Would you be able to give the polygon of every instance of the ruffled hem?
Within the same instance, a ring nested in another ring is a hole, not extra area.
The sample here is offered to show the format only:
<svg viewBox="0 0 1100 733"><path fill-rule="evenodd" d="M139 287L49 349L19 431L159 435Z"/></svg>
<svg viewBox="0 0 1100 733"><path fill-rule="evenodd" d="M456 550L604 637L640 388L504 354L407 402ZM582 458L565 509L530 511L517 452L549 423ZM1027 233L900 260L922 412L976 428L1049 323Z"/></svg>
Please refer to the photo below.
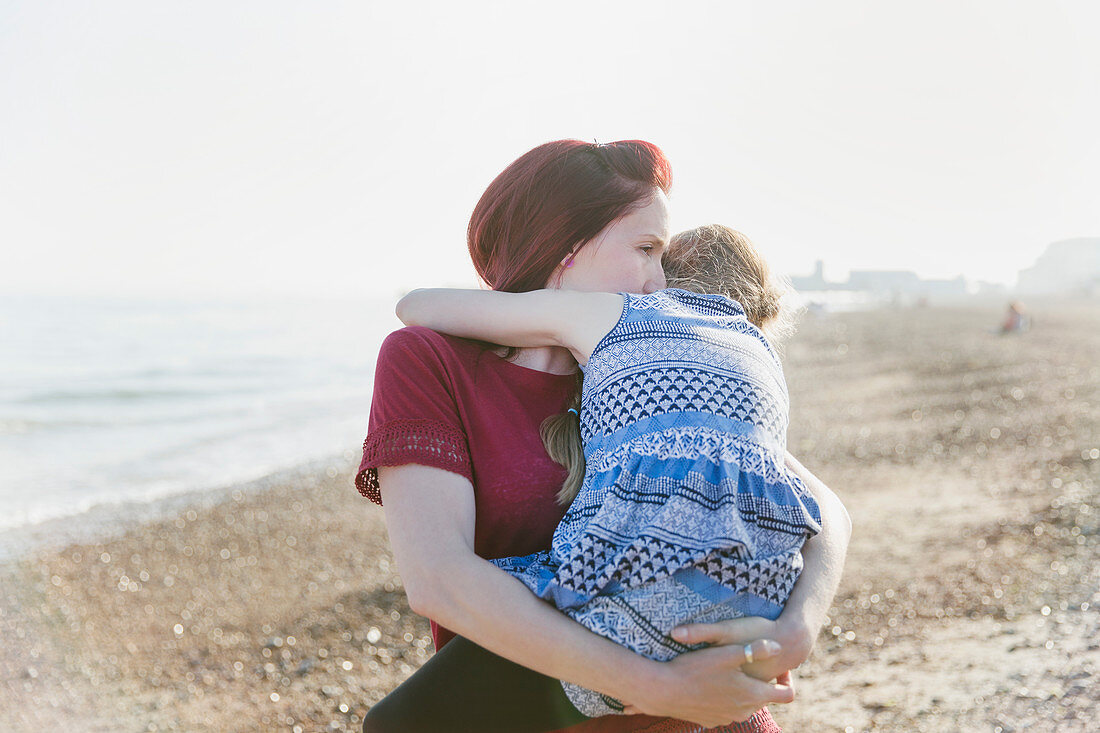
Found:
<svg viewBox="0 0 1100 733"><path fill-rule="evenodd" d="M766 434L745 424L746 434L703 426L673 427L647 432L617 445L610 450L596 450L586 453L586 470L598 482L596 475L649 459L664 461L683 460L708 461L718 466L729 465L734 472L747 471L758 475L771 483L785 482L792 476L781 460L781 445L768 445Z"/></svg>
<svg viewBox="0 0 1100 733"><path fill-rule="evenodd" d="M473 482L471 463L464 433L451 426L435 420L394 420L384 424L369 434L364 442L363 459L355 479L355 485L360 494L377 504L383 505L377 474L377 467L415 464L444 469L461 475Z"/></svg>

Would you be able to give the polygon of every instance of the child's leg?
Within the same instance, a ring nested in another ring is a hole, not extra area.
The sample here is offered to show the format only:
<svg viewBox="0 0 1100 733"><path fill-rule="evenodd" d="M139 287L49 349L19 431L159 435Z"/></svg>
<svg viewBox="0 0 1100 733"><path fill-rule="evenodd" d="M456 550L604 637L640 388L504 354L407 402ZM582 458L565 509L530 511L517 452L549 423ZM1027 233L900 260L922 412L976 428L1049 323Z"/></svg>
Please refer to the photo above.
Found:
<svg viewBox="0 0 1100 733"><path fill-rule="evenodd" d="M587 720L570 703L564 692L560 681L529 670L484 649L459 636L449 642L408 679L367 712L364 722L363 733L437 733L441 731L490 733L494 731L519 733L557 730Z"/></svg>

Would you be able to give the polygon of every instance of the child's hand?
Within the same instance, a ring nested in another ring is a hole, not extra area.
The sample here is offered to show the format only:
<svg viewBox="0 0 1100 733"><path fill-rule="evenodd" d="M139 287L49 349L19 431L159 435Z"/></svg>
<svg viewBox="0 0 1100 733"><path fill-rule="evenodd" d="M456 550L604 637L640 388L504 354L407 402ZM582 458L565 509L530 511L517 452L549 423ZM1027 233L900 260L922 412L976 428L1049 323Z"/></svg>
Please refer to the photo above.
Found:
<svg viewBox="0 0 1100 733"><path fill-rule="evenodd" d="M730 644L744 644L757 639L766 638L775 638L777 625L775 621L756 616L748 616L710 624L686 624L674 628L671 633L674 639L686 644L708 643L721 645Z"/></svg>
<svg viewBox="0 0 1100 733"><path fill-rule="evenodd" d="M775 679L800 665L805 659L805 655L801 654L801 646L792 639L777 622L761 617L750 616L709 624L689 624L675 628L672 633L673 638L682 643L693 645L704 643L714 646L744 645L759 639L776 639L784 649L781 653L765 660L759 660L743 665L742 670L747 674L757 679L766 681Z"/></svg>

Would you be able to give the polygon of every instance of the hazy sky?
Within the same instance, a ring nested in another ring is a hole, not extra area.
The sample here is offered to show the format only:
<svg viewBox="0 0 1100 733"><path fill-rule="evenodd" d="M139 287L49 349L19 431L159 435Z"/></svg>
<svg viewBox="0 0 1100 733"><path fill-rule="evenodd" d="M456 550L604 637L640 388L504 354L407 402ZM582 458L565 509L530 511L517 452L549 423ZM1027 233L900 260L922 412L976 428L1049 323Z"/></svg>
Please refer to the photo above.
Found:
<svg viewBox="0 0 1100 733"><path fill-rule="evenodd" d="M722 222L750 234L779 269L798 275L823 258L828 278L843 278L849 268L913 269L923 275L1011 282L1052 240L1100 233L1100 2L883 2L481 2L137 1L56 2L0 0L0 292L369 295L420 285L473 282L465 246L465 222L482 189L516 156L546 140L647 138L664 148L674 166L673 227Z"/></svg>

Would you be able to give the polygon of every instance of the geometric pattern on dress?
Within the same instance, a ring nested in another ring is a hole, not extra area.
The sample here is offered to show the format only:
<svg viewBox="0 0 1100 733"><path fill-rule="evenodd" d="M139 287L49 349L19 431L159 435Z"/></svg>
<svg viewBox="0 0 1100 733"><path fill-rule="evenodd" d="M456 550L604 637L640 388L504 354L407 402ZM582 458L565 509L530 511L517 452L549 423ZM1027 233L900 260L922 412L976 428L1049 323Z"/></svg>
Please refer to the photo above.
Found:
<svg viewBox="0 0 1100 733"><path fill-rule="evenodd" d="M702 648L707 645L689 646L676 641L669 635L672 629L684 623L700 622L705 623L740 617L744 614L729 604L717 604L696 593L671 577L658 582L610 596L598 596L578 609L565 609L566 614L596 633L611 639L650 659L664 662L684 652ZM563 688L572 703L583 714L593 717L621 712L622 706L618 700L563 681Z"/></svg>
<svg viewBox="0 0 1100 733"><path fill-rule="evenodd" d="M738 475L729 476L715 485L696 472L688 472L682 478L635 476L624 470L613 485L598 492L582 491L561 521L553 539L552 555L556 568L554 583L583 599L606 592L608 586L630 587L650 583L692 565L715 550L726 549L723 557L744 560L787 552L820 529L800 501L787 506L747 491L738 491Z"/></svg>
<svg viewBox="0 0 1100 733"><path fill-rule="evenodd" d="M650 476L634 473L625 467L612 485L598 484L587 480L559 523L552 539L551 551L560 564L569 556L575 554L582 536L590 530L593 520L600 515L601 533L610 539L616 532L623 542L632 537L645 520L638 515L645 510L640 504L663 505L677 491L685 479L666 476ZM634 516L625 516L626 511L631 511ZM726 501L733 501L731 494ZM715 487L715 493L721 490ZM621 502L624 496L626 504Z"/></svg>
<svg viewBox="0 0 1100 733"><path fill-rule="evenodd" d="M602 416L601 427L605 433L620 430L640 420L673 412L693 411L710 414L753 425L771 434L778 443L786 432L787 414L785 407L761 387L744 380L686 366L676 366L650 369L626 376L603 387L588 399L591 411Z"/></svg>
<svg viewBox="0 0 1100 733"><path fill-rule="evenodd" d="M749 562L724 550L715 551L696 563L695 567L723 586L762 598L777 606L784 605L803 567L802 555L797 547L787 553Z"/></svg>
<svg viewBox="0 0 1100 733"><path fill-rule="evenodd" d="M664 364L675 365L703 364L730 372L739 372L752 381L762 381L769 390L786 397L785 384L777 378L781 372L781 366L775 353L766 351L759 341L745 334L729 332L701 337L685 325L669 333L638 334L633 340L605 343L600 346L584 369L584 387L586 391L602 388L609 379L618 378L622 373Z"/></svg>
<svg viewBox="0 0 1100 733"><path fill-rule="evenodd" d="M746 339L759 342L752 347L742 346L747 353L755 353L770 361L775 361L774 352L768 351L769 346L756 327L743 318L730 319L724 324L708 319L706 330L697 329L697 319L677 320L627 321L620 324L617 329L598 344L593 353L618 346L627 349L633 349L639 341L661 339L672 347L677 341L684 340L720 347L735 347ZM624 364L622 353L636 353L627 350L612 358L614 363ZM724 356L729 359L731 353ZM648 356L643 354L643 360Z"/></svg>
<svg viewBox="0 0 1100 733"><path fill-rule="evenodd" d="M618 546L601 538L588 534L582 540L575 554L559 567L556 580L559 585L576 593L592 597L609 584L620 583L628 587L646 584L668 577L681 568L691 565L702 553L699 549L686 547L654 537L638 536L625 547Z"/></svg>
<svg viewBox="0 0 1100 733"><path fill-rule="evenodd" d="M593 631L617 640L624 640L631 649L651 659L664 661L693 648L673 639L669 634L676 626L712 607L714 603L692 591L670 578L643 587L611 596L599 596L578 609L565 609L567 614Z"/></svg>
<svg viewBox="0 0 1100 733"><path fill-rule="evenodd" d="M801 542L809 535L817 534L821 525L817 522L810 523L802 505L784 506L760 497L749 495L739 495L738 500L738 513L744 521L750 523L763 530L768 530L756 538L758 547L768 547L761 543L770 537L778 535L784 546L789 540L789 536L797 536Z"/></svg>
<svg viewBox="0 0 1100 733"><path fill-rule="evenodd" d="M676 525L685 528L683 534L699 537L697 522L701 516L715 516L712 511L732 505L738 501L734 476L717 485L708 483L698 472L688 471L681 477L663 476L649 476L623 468L612 485L587 484L574 500L560 522L553 538L552 552L560 558L573 551L585 532L589 531L597 515L601 533L610 538L616 535L623 539L629 539L643 526L651 525L656 511L668 505L674 496L682 496L701 505L707 512L683 512L676 519Z"/></svg>
<svg viewBox="0 0 1100 733"><path fill-rule="evenodd" d="M787 397L779 358L758 329L744 317L739 305L725 300L737 308L725 310L726 316L712 316L707 311L722 311L726 306L707 298L722 298L718 296L693 297L684 291L669 291L677 296L656 293L649 296L627 295L621 320L597 346L584 370L584 389L601 388L608 377L623 371L667 363L701 364L744 373L749 379L766 378L768 390ZM695 310L678 306L677 298L691 299L708 307ZM674 305L664 309L648 307L658 303Z"/></svg>
<svg viewBox="0 0 1100 733"><path fill-rule="evenodd" d="M808 532L802 531L796 534L778 534L772 538L761 537L756 541L755 554L742 545L728 543L710 550L684 546L680 543L650 536L638 536L625 546L617 545L591 533L585 534L577 548L557 570L553 583L580 596L591 598L605 592L608 587L631 588L664 579L687 567L697 567L720 583L732 588L748 588L756 595L778 604L786 597L789 587L760 588L769 592L756 592L758 578L770 578L773 585L780 572L789 575L797 569L788 553L799 550Z"/></svg>
<svg viewBox="0 0 1100 733"><path fill-rule="evenodd" d="M542 579L548 576L556 565L549 552L544 550L527 556L499 558L491 560L493 564L524 583L531 591L537 595L541 593Z"/></svg>
<svg viewBox="0 0 1100 733"><path fill-rule="evenodd" d="M586 456L586 469L597 474L607 472L622 465L627 458L650 457L660 460L685 459L706 459L716 464L735 463L741 471L758 476L768 483L785 482L793 475L780 463L776 448L764 446L750 438L707 426L699 425L669 428L644 434L634 439L615 446L610 450L596 449Z"/></svg>
<svg viewBox="0 0 1100 733"><path fill-rule="evenodd" d="M807 532L816 533L820 527L790 488L796 478L780 465L763 472L744 471L737 462L715 463L706 456L680 465L676 475L646 475L645 464L599 475L614 483L604 484L589 483L575 499L560 522L554 538L553 551L559 555L574 548L584 532L599 532L608 539L626 541L643 531L665 532L664 536L681 540L687 548L711 548L708 538L737 541L750 539L740 533L745 524L756 524L766 529L802 536ZM765 473L773 481L764 481L757 473Z"/></svg>
<svg viewBox="0 0 1100 733"><path fill-rule="evenodd" d="M741 329L747 327L745 332L760 333L747 319L743 306L735 300L719 295L703 294L681 289L668 288L646 295L623 293L627 301L624 308L624 315L631 314L644 320L659 320L664 319L687 320L701 316L709 322L725 328ZM610 335L613 336L617 333L614 329Z"/></svg>
<svg viewBox="0 0 1100 733"><path fill-rule="evenodd" d="M632 476L624 472L616 483L602 491L602 501L575 501L561 522L554 551L562 554L576 546L585 532L597 532L611 539L618 537L628 539L636 534L639 522L652 529L663 520L662 514L676 513L672 519L687 547L708 548L713 546L704 538L716 538L737 541L741 539L730 525L755 524L764 529L801 537L818 532L818 526L808 522L803 504L781 505L765 497L737 490L737 478L726 478L714 485L697 472L688 472L681 478ZM619 507L629 506L633 502L633 511L629 517ZM684 502L689 502L706 511L694 511ZM650 505L648 512L640 505Z"/></svg>
<svg viewBox="0 0 1100 733"><path fill-rule="evenodd" d="M607 715L621 714L624 709L623 703L609 696L562 680L561 684L564 692L574 707L583 714L591 718ZM703 731L699 727L697 731Z"/></svg>
<svg viewBox="0 0 1100 733"><path fill-rule="evenodd" d="M695 293L690 291L681 291L677 296L678 300L688 308L696 312L712 316L716 324L728 329L733 330L753 336L763 343L770 351L771 345L759 329L748 320L741 305L735 301L719 296ZM736 307L731 308L731 304Z"/></svg>

